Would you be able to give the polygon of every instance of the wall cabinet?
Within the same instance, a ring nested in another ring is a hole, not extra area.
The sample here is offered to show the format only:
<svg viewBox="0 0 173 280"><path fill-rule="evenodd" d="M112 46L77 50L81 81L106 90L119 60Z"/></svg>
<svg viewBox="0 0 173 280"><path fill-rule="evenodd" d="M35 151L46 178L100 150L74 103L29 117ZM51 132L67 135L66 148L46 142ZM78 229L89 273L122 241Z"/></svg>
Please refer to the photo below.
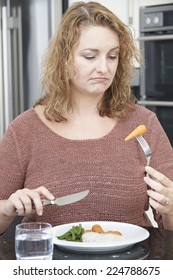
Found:
<svg viewBox="0 0 173 280"><path fill-rule="evenodd" d="M173 1L171 0L139 0L140 4L140 6L149 6L158 5L173 4Z"/></svg>
<svg viewBox="0 0 173 280"><path fill-rule="evenodd" d="M134 38L138 38L139 36L139 0L123 0L119 1L113 0L99 0L95 1L98 2L103 5L109 9L114 13L126 24L131 26L133 34L134 34ZM74 2L79 2L75 0L69 0L69 5L70 5ZM84 0L84 2L89 2L89 0Z"/></svg>

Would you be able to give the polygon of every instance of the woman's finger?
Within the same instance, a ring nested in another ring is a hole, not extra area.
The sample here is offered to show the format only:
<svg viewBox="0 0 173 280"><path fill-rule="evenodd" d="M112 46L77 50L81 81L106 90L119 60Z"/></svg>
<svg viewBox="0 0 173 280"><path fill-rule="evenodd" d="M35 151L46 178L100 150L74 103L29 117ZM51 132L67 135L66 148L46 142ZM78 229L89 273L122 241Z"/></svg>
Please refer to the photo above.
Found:
<svg viewBox="0 0 173 280"><path fill-rule="evenodd" d="M16 199L15 194L12 194L9 198L4 205L4 214L8 216L18 216L16 215L24 216L24 208L22 203L19 198L17 198ZM14 199L13 197L14 195Z"/></svg>
<svg viewBox="0 0 173 280"><path fill-rule="evenodd" d="M42 201L43 197L45 199L53 200L55 199L53 195L48 191L48 189L43 186L41 186L39 187L35 189L34 188L34 192L29 192L28 196L32 199L35 209L35 210L38 215L42 215L43 213L43 206Z"/></svg>
<svg viewBox="0 0 173 280"><path fill-rule="evenodd" d="M165 196L168 190L168 188L163 185L159 182L154 180L148 176L144 177L144 179L145 183L149 186L154 190L162 194L165 194Z"/></svg>
<svg viewBox="0 0 173 280"><path fill-rule="evenodd" d="M147 166L146 165L145 170L150 176L152 176L153 179L157 180L166 187L169 188L173 188L173 182L167 177L161 173L157 171L153 168L149 166ZM149 181L150 183L152 182L150 181Z"/></svg>
<svg viewBox="0 0 173 280"><path fill-rule="evenodd" d="M35 189L39 194L45 198L50 200L54 200L55 198L51 192L46 188L43 186L41 186Z"/></svg>
<svg viewBox="0 0 173 280"><path fill-rule="evenodd" d="M168 198L164 195L152 190L147 190L147 193L149 196L151 198L164 206L168 204Z"/></svg>
<svg viewBox="0 0 173 280"><path fill-rule="evenodd" d="M153 199L154 198L149 197L149 202L150 206L156 210L156 212L160 213L161 214L171 214L172 216L172 206L171 208L169 204L164 204L164 205Z"/></svg>
<svg viewBox="0 0 173 280"><path fill-rule="evenodd" d="M32 211L32 202L30 198L27 193L27 189L23 189L25 190L19 190L15 193L11 195L8 201L9 201L19 216L22 216L30 214Z"/></svg>

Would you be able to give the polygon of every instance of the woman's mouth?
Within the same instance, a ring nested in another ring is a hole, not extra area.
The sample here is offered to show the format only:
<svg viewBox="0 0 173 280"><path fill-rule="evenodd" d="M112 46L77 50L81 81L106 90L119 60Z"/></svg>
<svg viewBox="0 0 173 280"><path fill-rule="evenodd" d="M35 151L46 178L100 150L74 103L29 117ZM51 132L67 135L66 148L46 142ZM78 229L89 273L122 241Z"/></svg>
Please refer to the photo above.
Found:
<svg viewBox="0 0 173 280"><path fill-rule="evenodd" d="M90 79L93 81L100 82L102 82L108 81L108 78L106 77L95 77Z"/></svg>

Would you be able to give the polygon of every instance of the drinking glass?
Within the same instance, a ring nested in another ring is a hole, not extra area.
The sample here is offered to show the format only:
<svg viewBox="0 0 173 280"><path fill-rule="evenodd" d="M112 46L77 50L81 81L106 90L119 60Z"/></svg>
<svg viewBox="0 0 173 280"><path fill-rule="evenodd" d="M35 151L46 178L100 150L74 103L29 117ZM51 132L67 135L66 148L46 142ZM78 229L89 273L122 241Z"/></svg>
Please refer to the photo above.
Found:
<svg viewBox="0 0 173 280"><path fill-rule="evenodd" d="M50 260L52 259L53 251L53 237L52 228L51 224L42 222L32 222L30 223L25 223L19 224L16 226L15 237L15 248L16 258L19 260Z"/></svg>

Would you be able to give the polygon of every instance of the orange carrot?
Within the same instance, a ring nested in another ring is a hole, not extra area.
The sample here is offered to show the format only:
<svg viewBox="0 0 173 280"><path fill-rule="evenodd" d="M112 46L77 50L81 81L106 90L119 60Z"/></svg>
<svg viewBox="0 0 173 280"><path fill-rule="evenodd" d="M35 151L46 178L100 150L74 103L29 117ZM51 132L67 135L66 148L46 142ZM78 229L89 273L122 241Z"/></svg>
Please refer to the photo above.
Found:
<svg viewBox="0 0 173 280"><path fill-rule="evenodd" d="M100 225L96 224L92 226L92 230L90 231L104 234L114 234L122 236L122 233L118 231L114 231L108 230L110 231L105 232ZM87 230L84 232L88 232L91 230Z"/></svg>
<svg viewBox="0 0 173 280"><path fill-rule="evenodd" d="M147 130L145 126L146 125L140 125L130 133L125 139L125 141L131 140L133 138L137 136L143 135Z"/></svg>

